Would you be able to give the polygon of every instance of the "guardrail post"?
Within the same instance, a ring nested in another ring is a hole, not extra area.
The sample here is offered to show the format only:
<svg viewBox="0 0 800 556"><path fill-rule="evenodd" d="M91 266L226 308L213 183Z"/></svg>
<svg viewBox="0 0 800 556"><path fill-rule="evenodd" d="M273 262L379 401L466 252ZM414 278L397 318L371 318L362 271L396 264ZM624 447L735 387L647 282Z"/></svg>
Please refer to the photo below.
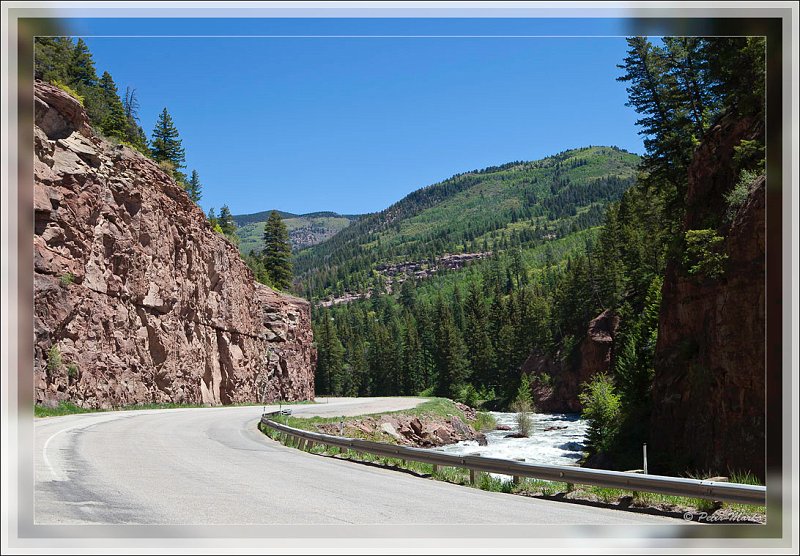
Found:
<svg viewBox="0 0 800 556"><path fill-rule="evenodd" d="M438 473L439 469L439 465L437 464L432 464L432 474L434 474Z"/></svg>
<svg viewBox="0 0 800 556"><path fill-rule="evenodd" d="M476 473L474 469L469 469L469 477L470 483L474 485L476 481Z"/></svg>
<svg viewBox="0 0 800 556"><path fill-rule="evenodd" d="M718 482L729 482L729 478L724 476L715 476L705 480L711 481ZM723 504L723 502L718 500L712 500L712 504L713 504L715 508L721 508Z"/></svg>
<svg viewBox="0 0 800 556"><path fill-rule="evenodd" d="M512 484L517 485L519 485L521 481L521 477L517 475L513 475L512 478ZM518 458L513 458L514 461L519 461L524 462L526 458L516 457Z"/></svg>
<svg viewBox="0 0 800 556"><path fill-rule="evenodd" d="M637 469L633 470L629 470L625 472L627 473L633 473L642 474L646 472L642 469ZM640 492L633 489L632 494L632 495L634 499L638 499L640 496Z"/></svg>
<svg viewBox="0 0 800 556"><path fill-rule="evenodd" d="M648 473L647 450L647 445L645 442L643 445L643 472L646 476Z"/></svg>

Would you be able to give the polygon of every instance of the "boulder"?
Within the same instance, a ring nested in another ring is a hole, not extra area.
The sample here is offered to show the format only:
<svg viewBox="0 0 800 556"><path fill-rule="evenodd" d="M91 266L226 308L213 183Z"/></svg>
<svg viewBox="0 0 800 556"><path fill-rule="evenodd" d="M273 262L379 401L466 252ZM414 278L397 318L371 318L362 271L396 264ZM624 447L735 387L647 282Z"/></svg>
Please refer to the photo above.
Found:
<svg viewBox="0 0 800 556"><path fill-rule="evenodd" d="M398 433L394 426L391 423L385 422L380 425L380 430L397 440L402 441L406 439Z"/></svg>

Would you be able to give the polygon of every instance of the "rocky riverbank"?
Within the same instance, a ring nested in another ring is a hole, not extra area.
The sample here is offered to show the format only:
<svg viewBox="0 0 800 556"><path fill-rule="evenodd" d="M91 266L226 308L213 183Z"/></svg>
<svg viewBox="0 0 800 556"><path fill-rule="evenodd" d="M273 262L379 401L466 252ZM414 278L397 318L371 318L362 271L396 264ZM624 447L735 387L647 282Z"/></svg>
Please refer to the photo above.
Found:
<svg viewBox="0 0 800 556"><path fill-rule="evenodd" d="M469 440L474 441L481 445L486 445L486 437L469 423L477 417L476 409L457 403L456 408L463 413L463 418L457 415L440 415L433 413L395 413L346 419L341 423L325 423L316 425L318 432L355 438L364 438L377 441L426 448L443 446Z"/></svg>

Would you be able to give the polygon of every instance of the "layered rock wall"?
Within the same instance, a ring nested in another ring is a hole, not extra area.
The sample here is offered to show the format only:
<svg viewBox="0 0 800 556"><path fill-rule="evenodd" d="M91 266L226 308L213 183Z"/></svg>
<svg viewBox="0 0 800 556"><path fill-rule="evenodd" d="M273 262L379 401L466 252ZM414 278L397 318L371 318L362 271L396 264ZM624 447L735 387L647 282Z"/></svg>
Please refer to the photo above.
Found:
<svg viewBox="0 0 800 556"><path fill-rule="evenodd" d="M34 238L35 390L37 404L68 400L85 407L101 407L164 402L220 404L313 398L315 358L308 303L256 283L234 245L211 229L201 209L155 163L129 148L94 137L79 102L57 88L38 81L35 86L35 234Z"/></svg>

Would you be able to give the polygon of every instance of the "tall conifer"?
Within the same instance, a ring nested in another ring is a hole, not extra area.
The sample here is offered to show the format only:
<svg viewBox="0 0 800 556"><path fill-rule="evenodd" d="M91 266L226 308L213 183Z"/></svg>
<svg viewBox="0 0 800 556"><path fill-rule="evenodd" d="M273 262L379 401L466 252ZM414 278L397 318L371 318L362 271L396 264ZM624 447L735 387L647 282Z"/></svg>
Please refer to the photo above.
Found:
<svg viewBox="0 0 800 556"><path fill-rule="evenodd" d="M273 284L280 289L288 289L292 282L292 272L291 247L286 226L277 211L273 210L265 224L263 239L264 246L263 251L263 260Z"/></svg>

